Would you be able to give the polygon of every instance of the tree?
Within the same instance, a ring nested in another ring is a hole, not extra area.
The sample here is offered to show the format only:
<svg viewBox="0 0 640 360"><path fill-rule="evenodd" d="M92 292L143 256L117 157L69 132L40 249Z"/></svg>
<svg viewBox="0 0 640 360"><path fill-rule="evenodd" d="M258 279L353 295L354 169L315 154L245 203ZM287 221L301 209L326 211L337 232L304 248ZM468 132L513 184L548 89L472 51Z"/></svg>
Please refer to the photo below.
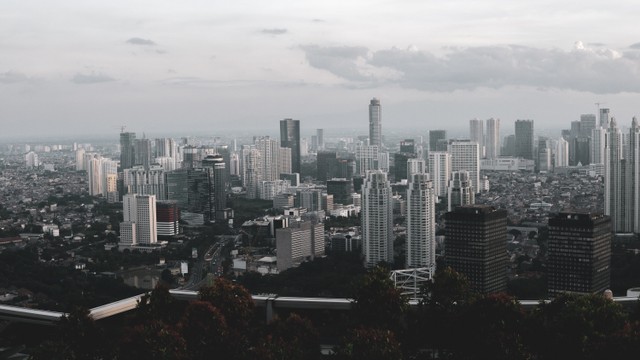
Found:
<svg viewBox="0 0 640 360"><path fill-rule="evenodd" d="M284 320L277 318L269 323L259 341L255 351L256 358L268 360L284 360L307 359L311 360L320 358L320 346L318 333L310 321L301 317L296 314L290 314L288 318Z"/></svg>
<svg viewBox="0 0 640 360"><path fill-rule="evenodd" d="M188 305L178 327L186 342L189 359L208 359L213 354L221 358L228 358L230 354L227 350L228 332L227 324L222 313L209 302L199 301L194 301Z"/></svg>
<svg viewBox="0 0 640 360"><path fill-rule="evenodd" d="M186 343L179 332L162 321L155 319L151 319L140 325L135 326L132 328L125 328L120 344L119 351L119 359L155 360L159 359L166 360L187 360L187 350Z"/></svg>
<svg viewBox="0 0 640 360"><path fill-rule="evenodd" d="M404 327L404 314L408 306L407 299L402 297L401 293L394 285L389 276L388 270L382 267L377 267L373 269L363 278L362 283L357 286L352 310L354 318L358 325L389 330L396 332L401 331Z"/></svg>
<svg viewBox="0 0 640 360"><path fill-rule="evenodd" d="M402 352L399 344L392 331L374 328L363 327L356 329L350 331L348 335L343 338L338 346L335 350L336 358L340 360L396 360L402 358Z"/></svg>

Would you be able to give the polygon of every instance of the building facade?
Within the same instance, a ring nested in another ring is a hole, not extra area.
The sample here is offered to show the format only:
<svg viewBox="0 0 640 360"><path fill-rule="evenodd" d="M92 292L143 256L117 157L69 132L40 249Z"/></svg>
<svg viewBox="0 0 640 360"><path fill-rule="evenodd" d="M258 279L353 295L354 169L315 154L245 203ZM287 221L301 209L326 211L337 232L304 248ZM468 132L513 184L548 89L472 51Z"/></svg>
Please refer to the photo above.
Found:
<svg viewBox="0 0 640 360"><path fill-rule="evenodd" d="M383 261L393 263L393 216L392 189L385 172L377 171L368 171L362 187L362 196L361 221L364 259L366 267L375 267L379 262Z"/></svg>

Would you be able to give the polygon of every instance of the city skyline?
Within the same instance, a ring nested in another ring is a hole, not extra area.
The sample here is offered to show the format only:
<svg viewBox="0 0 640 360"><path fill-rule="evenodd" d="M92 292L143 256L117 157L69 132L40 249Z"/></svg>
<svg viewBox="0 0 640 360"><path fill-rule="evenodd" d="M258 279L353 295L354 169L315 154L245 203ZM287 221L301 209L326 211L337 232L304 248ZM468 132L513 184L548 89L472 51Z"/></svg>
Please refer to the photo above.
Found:
<svg viewBox="0 0 640 360"><path fill-rule="evenodd" d="M452 129L464 129L469 119L500 118L505 125L519 119L535 119L537 129L553 128L556 123L579 119L580 114L598 113L598 106L610 108L617 119L629 119L638 112L634 99L640 90L638 78L640 39L634 38L632 15L640 6L632 3L608 5L605 12L597 2L583 2L579 8L566 4L543 6L538 2L503 5L497 1L481 4L460 0L454 4L414 2L339 3L331 1L292 6L284 2L221 4L191 1L182 4L141 2L134 7L119 0L103 6L73 0L64 8L41 1L10 2L0 6L0 28L5 36L0 42L0 95L5 101L1 115L4 137L66 134L75 135L110 133L126 124L128 131L163 130L167 132L237 130L287 118L302 119L307 129L353 127L366 129L367 116L362 100L378 97L385 105L385 123L400 128L440 129L445 122ZM596 29L593 24L616 23L615 27Z"/></svg>

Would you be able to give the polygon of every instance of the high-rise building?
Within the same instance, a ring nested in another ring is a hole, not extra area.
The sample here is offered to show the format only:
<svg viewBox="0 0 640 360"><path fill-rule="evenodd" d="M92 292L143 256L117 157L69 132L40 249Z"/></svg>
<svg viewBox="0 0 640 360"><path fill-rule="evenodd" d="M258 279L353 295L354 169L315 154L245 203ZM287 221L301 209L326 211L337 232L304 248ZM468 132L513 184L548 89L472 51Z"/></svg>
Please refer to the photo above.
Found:
<svg viewBox="0 0 640 360"><path fill-rule="evenodd" d="M515 156L520 157L526 159L534 160L534 124L533 120L517 120L515 123Z"/></svg>
<svg viewBox="0 0 640 360"><path fill-rule="evenodd" d="M430 177L433 182L433 186L438 197L443 197L447 196L447 187L448 187L451 174L451 158L449 152L443 152L435 151L428 154L429 158L428 160Z"/></svg>
<svg viewBox="0 0 640 360"><path fill-rule="evenodd" d="M623 157L623 137L621 131L618 129L616 120L612 118L606 133L605 166L605 192L604 196L605 202L604 208L605 214L611 217L613 231L617 233L622 232L624 233L633 231L633 226L628 207L629 203L632 199L626 190L628 182L631 178L627 179L627 170L626 161Z"/></svg>
<svg viewBox="0 0 640 360"><path fill-rule="evenodd" d="M318 211L322 210L322 194L324 192L320 189L316 189L308 188L306 189L300 189L296 191L295 206L301 208L305 208L309 211Z"/></svg>
<svg viewBox="0 0 640 360"><path fill-rule="evenodd" d="M417 156L413 153L398 152L400 153L394 153L394 179L397 183L403 179L408 179L407 175L408 173L408 161L413 159Z"/></svg>
<svg viewBox="0 0 640 360"><path fill-rule="evenodd" d="M376 146L380 149L382 149L382 145L381 108L380 102L377 98L373 98L370 102L369 107L369 145Z"/></svg>
<svg viewBox="0 0 640 360"><path fill-rule="evenodd" d="M316 257L324 255L325 250L324 227L323 223L314 223L306 221L302 222L291 222L288 227L275 229L276 241L277 265L279 271L283 271L287 269L298 265L308 259L312 260Z"/></svg>
<svg viewBox="0 0 640 360"><path fill-rule="evenodd" d="M300 120L286 119L280 121L280 146L290 148L291 150L291 172L300 173L301 163L301 148L300 125Z"/></svg>
<svg viewBox="0 0 640 360"><path fill-rule="evenodd" d="M182 217L185 213L198 214L203 224L206 221L210 220L211 212L210 200L211 198L210 192L211 190L209 176L208 172L203 169L181 169L166 173L167 195L168 200L175 200L181 212Z"/></svg>
<svg viewBox="0 0 640 360"><path fill-rule="evenodd" d="M401 141L400 142L400 150L399 152L403 153L407 153L416 154L416 147L414 139L406 139Z"/></svg>
<svg viewBox="0 0 640 360"><path fill-rule="evenodd" d="M143 195L155 195L157 200L167 200L165 178L165 171L160 165L153 165L146 168L142 165L136 165L129 169L124 169L124 186L127 193Z"/></svg>
<svg viewBox="0 0 640 360"><path fill-rule="evenodd" d="M179 234L180 230L179 228L180 212L176 201L158 201L156 204L157 230L157 234L161 236L173 236Z"/></svg>
<svg viewBox="0 0 640 360"><path fill-rule="evenodd" d="M592 130L591 139L591 145L590 164L605 164L605 148L606 128L598 127Z"/></svg>
<svg viewBox="0 0 640 360"><path fill-rule="evenodd" d="M491 118L486 121L485 144L485 157L488 159L495 159L499 157L500 151L500 119Z"/></svg>
<svg viewBox="0 0 640 360"><path fill-rule="evenodd" d="M406 170L407 170L406 178L409 180L411 179L413 174L416 174L427 173L427 165L425 160L420 158L413 158L407 160Z"/></svg>
<svg viewBox="0 0 640 360"><path fill-rule="evenodd" d="M565 167L569 166L569 143L562 137L558 139L555 156L555 167Z"/></svg>
<svg viewBox="0 0 640 360"><path fill-rule="evenodd" d="M123 197L123 222L128 230L124 235L121 231L121 243L129 245L146 244L153 244L157 243L157 219L156 198L152 195L146 195L128 194ZM135 234L134 238L123 238L123 236L131 236Z"/></svg>
<svg viewBox="0 0 640 360"><path fill-rule="evenodd" d="M447 140L446 130L432 130L430 131L429 132L429 150L430 152L437 151L446 151L446 147L445 145L445 149L438 149L437 145L439 141L441 142Z"/></svg>
<svg viewBox="0 0 640 360"><path fill-rule="evenodd" d="M322 129L316 129L316 134L317 150L323 150L325 146L324 141L324 130Z"/></svg>
<svg viewBox="0 0 640 360"><path fill-rule="evenodd" d="M152 154L151 142L150 139L145 138L141 139L135 139L135 165L141 165L147 170L151 164Z"/></svg>
<svg viewBox="0 0 640 360"><path fill-rule="evenodd" d="M606 108L600 108L599 111L599 123L600 127L607 129L609 127L609 123L611 119L610 116L610 109Z"/></svg>
<svg viewBox="0 0 640 360"><path fill-rule="evenodd" d="M75 161L76 165L75 167L77 171L82 171L86 170L84 166L84 158L85 150L83 149L77 149L75 152Z"/></svg>
<svg viewBox="0 0 640 360"><path fill-rule="evenodd" d="M479 144L480 156L482 158L484 158L484 124L482 120L478 119L473 119L469 121L470 131L470 140Z"/></svg>
<svg viewBox="0 0 640 360"><path fill-rule="evenodd" d="M432 182L429 179L429 175L425 173L412 174L409 182L406 199L407 210L406 219L407 228L406 249L406 268L430 268L432 275L435 271L435 194Z"/></svg>
<svg viewBox="0 0 640 360"><path fill-rule="evenodd" d="M334 203L345 205L352 204L351 194L353 193L353 184L351 180L343 178L334 178L327 181L327 194L333 195Z"/></svg>
<svg viewBox="0 0 640 360"><path fill-rule="evenodd" d="M611 240L612 238L610 217L600 214L592 214L584 212L562 212L549 217L549 228L547 272L548 293L552 296L567 292L587 294L601 293L609 287L610 281Z"/></svg>
<svg viewBox="0 0 640 360"><path fill-rule="evenodd" d="M360 175L365 175L367 171L373 170L377 170L380 168L379 163L380 158L379 153L379 147L370 145L357 145L355 150L356 173Z"/></svg>
<svg viewBox="0 0 640 360"><path fill-rule="evenodd" d="M136 134L131 132L120 132L120 150L121 154L120 161L120 165L121 171L131 168L135 163L135 152Z"/></svg>
<svg viewBox="0 0 640 360"><path fill-rule="evenodd" d="M316 179L323 182L327 180L337 176L338 159L336 151L319 151L317 155L317 175Z"/></svg>
<svg viewBox="0 0 640 360"><path fill-rule="evenodd" d="M479 191L480 171L480 158L479 145L475 142L468 140L450 140L449 143L448 151L451 157L451 171L465 171L469 172L471 184L470 185L477 191Z"/></svg>
<svg viewBox="0 0 640 360"><path fill-rule="evenodd" d="M510 157L512 156L516 156L516 139L515 135L511 135L505 136L504 140L503 145L501 148L501 156L506 156Z"/></svg>
<svg viewBox="0 0 640 360"><path fill-rule="evenodd" d="M549 146L549 140L544 137L539 137L538 142L538 146L537 167L538 171L543 172L548 172L552 170L551 154L551 150Z"/></svg>
<svg viewBox="0 0 640 360"><path fill-rule="evenodd" d="M453 211L456 207L475 204L475 194L477 191L471 184L468 171L453 171L447 189L448 207L448 211Z"/></svg>
<svg viewBox="0 0 640 360"><path fill-rule="evenodd" d="M221 155L208 155L202 162L203 169L207 171L209 178L210 196L211 202L210 206L211 210L210 211L212 219L223 220L225 212L227 197L227 187L225 182L226 174L226 168L224 160Z"/></svg>
<svg viewBox="0 0 640 360"><path fill-rule="evenodd" d="M508 263L506 246L507 230L507 214L506 210L494 208L486 205L469 205L458 207L454 210L445 214L445 258L446 264L467 277L472 288L483 294L499 293L506 290L507 276L507 267Z"/></svg>
<svg viewBox="0 0 640 360"><path fill-rule="evenodd" d="M393 220L392 189L385 172L379 171L368 171L362 187L362 199L361 218L364 260L367 267L373 267L382 261L393 263Z"/></svg>

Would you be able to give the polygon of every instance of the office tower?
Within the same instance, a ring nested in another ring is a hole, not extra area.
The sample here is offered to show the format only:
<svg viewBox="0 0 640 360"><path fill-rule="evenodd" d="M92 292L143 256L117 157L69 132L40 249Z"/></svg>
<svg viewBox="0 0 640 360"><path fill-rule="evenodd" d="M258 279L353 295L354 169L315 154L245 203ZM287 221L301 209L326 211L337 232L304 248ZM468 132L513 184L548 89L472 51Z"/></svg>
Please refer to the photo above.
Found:
<svg viewBox="0 0 640 360"><path fill-rule="evenodd" d="M131 132L120 132L120 150L121 154L120 161L120 165L121 171L131 168L135 163L135 152L136 134Z"/></svg>
<svg viewBox="0 0 640 360"><path fill-rule="evenodd" d="M392 264L394 255L393 250L393 223L392 190L386 173L377 170L367 172L362 188L361 227L363 243L363 250L365 265L370 268L376 266L381 260Z"/></svg>
<svg viewBox="0 0 640 360"><path fill-rule="evenodd" d="M156 204L157 230L157 234L161 236L173 236L179 234L179 225L180 213L178 205L176 201L158 201Z"/></svg>
<svg viewBox="0 0 640 360"><path fill-rule="evenodd" d="M172 171L177 169L178 168L176 164L176 159L175 159L171 157L156 157L155 159L155 163L162 167L165 171Z"/></svg>
<svg viewBox="0 0 640 360"><path fill-rule="evenodd" d="M407 190L406 203L407 207L406 222L407 226L406 249L406 268L429 268L432 275L435 271L435 194L432 182L429 179L429 175L425 173L416 173L411 176Z"/></svg>
<svg viewBox="0 0 640 360"><path fill-rule="evenodd" d="M277 158L278 164L278 175L283 174L288 174L292 173L291 166L292 168L291 159L291 149L289 148L279 147L278 160Z"/></svg>
<svg viewBox="0 0 640 360"><path fill-rule="evenodd" d="M605 215L611 216L612 228L615 233L634 231L631 223L631 219L628 212L628 202L632 200L625 190L628 183L626 170L626 161L623 157L623 139L621 131L618 129L616 120L612 118L606 133L605 166L605 192L604 196L605 200Z"/></svg>
<svg viewBox="0 0 640 360"><path fill-rule="evenodd" d="M516 152L516 140L515 135L511 135L505 136L504 140L503 145L501 148L501 156L515 156Z"/></svg>
<svg viewBox="0 0 640 360"><path fill-rule="evenodd" d="M106 184L105 189L107 201L109 203L114 203L119 201L118 178L118 173L109 173L105 175ZM117 162L114 162L116 165L117 166Z"/></svg>
<svg viewBox="0 0 640 360"><path fill-rule="evenodd" d="M160 165L154 165L146 168L141 165L136 165L129 169L124 170L124 185L126 193L142 195L155 195L157 200L167 200L165 178L165 171Z"/></svg>
<svg viewBox="0 0 640 360"><path fill-rule="evenodd" d="M495 159L499 157L500 151L500 119L491 118L486 121L485 146L485 155L487 159Z"/></svg>
<svg viewBox="0 0 640 360"><path fill-rule="evenodd" d="M508 263L506 247L507 227L507 210L498 209L485 205L469 205L459 207L452 211L445 214L445 258L446 264L467 277L472 288L483 294L499 293L506 290L507 276L506 272Z"/></svg>
<svg viewBox="0 0 640 360"><path fill-rule="evenodd" d="M301 208L305 208L309 211L318 211L322 210L322 195L323 191L320 189L301 189L296 191L295 206Z"/></svg>
<svg viewBox="0 0 640 360"><path fill-rule="evenodd" d="M325 211L326 214L330 214L330 213L334 208L334 199L333 195L325 193L323 193L322 196L322 202L321 209Z"/></svg>
<svg viewBox="0 0 640 360"><path fill-rule="evenodd" d="M605 164L605 146L606 128L598 127L592 130L591 141L591 147L590 164Z"/></svg>
<svg viewBox="0 0 640 360"><path fill-rule="evenodd" d="M154 140L155 144L155 148L154 157L167 157L176 158L178 151L177 145L174 139L168 138L158 138Z"/></svg>
<svg viewBox="0 0 640 360"><path fill-rule="evenodd" d="M86 169L87 173L88 191L91 196L97 196L102 194L102 179L103 175L102 168L101 156L93 153L87 154L85 152Z"/></svg>
<svg viewBox="0 0 640 360"><path fill-rule="evenodd" d="M300 126L300 120L286 119L280 121L280 147L287 147L291 149L291 172L300 173L301 161L301 149Z"/></svg>
<svg viewBox="0 0 640 360"><path fill-rule="evenodd" d="M135 235L134 242L127 238L123 242L135 245L138 244L153 244L157 242L157 219L156 198L152 195L146 195L128 194L123 197L123 223L135 223Z"/></svg>
<svg viewBox="0 0 640 360"><path fill-rule="evenodd" d="M408 161L415 159L415 153L407 153L401 152L394 154L394 179L397 183L403 179L408 179Z"/></svg>
<svg viewBox="0 0 640 360"><path fill-rule="evenodd" d="M454 211L457 206L471 205L475 204L475 194L477 191L471 184L469 173L468 171L453 171L451 174L451 179L447 188L448 206L448 211Z"/></svg>
<svg viewBox="0 0 640 360"><path fill-rule="evenodd" d="M465 171L469 172L471 184L470 184L477 192L479 188L480 170L480 160L479 145L476 143L469 140L450 140L449 143L448 151L451 157L451 171Z"/></svg>
<svg viewBox="0 0 640 360"><path fill-rule="evenodd" d="M526 159L534 160L534 124L533 120L517 120L515 123L515 156Z"/></svg>
<svg viewBox="0 0 640 360"><path fill-rule="evenodd" d="M295 196L291 194L283 193L276 195L273 198L273 208L276 209L280 210L282 209L294 207Z"/></svg>
<svg viewBox="0 0 640 360"><path fill-rule="evenodd" d="M406 177L407 179L411 179L413 174L427 173L426 161L420 158L416 158L414 159L408 159L407 162L407 172Z"/></svg>
<svg viewBox="0 0 640 360"><path fill-rule="evenodd" d="M324 130L322 129L316 129L316 132L317 150L323 150L325 146L324 141Z"/></svg>
<svg viewBox="0 0 640 360"><path fill-rule="evenodd" d="M537 168L539 172L548 172L552 170L551 155L551 151L549 147L549 140L543 137L539 137L538 142Z"/></svg>
<svg viewBox="0 0 640 360"><path fill-rule="evenodd" d="M118 167L118 163L110 159L104 158L100 158L100 164L102 168L101 172L100 183L101 181L100 189L101 195L106 198L113 202L114 198L118 199L117 189Z"/></svg>
<svg viewBox="0 0 640 360"><path fill-rule="evenodd" d="M39 166L38 156L35 152L31 151L25 155L25 163L27 168L30 169L34 168Z"/></svg>
<svg viewBox="0 0 640 360"><path fill-rule="evenodd" d="M152 154L151 143L150 139L142 138L144 139L135 139L135 161L134 165L140 165L147 169L148 169L151 163Z"/></svg>
<svg viewBox="0 0 640 360"><path fill-rule="evenodd" d="M430 152L437 151L442 151L442 150L438 150L437 145L439 141L447 140L446 130L433 130L429 131L429 150ZM446 151L445 147L444 151Z"/></svg>
<svg viewBox="0 0 640 360"><path fill-rule="evenodd" d="M376 146L381 150L382 148L382 139L381 116L381 110L380 101L374 97L370 102L369 109L369 145Z"/></svg>
<svg viewBox="0 0 640 360"><path fill-rule="evenodd" d="M549 229L547 271L548 292L551 297L566 292L588 294L599 294L609 288L610 280L611 240L612 242L611 222L609 217L601 214L594 214L586 212L562 212L549 217Z"/></svg>
<svg viewBox="0 0 640 360"><path fill-rule="evenodd" d="M199 167L200 165L198 157L198 148L191 146L182 147L182 168L187 169L193 169Z"/></svg>
<svg viewBox="0 0 640 360"><path fill-rule="evenodd" d="M580 117L580 136L583 137L588 138L591 136L592 130L596 128L597 125L596 120L596 115L594 114L582 114Z"/></svg>
<svg viewBox="0 0 640 360"><path fill-rule="evenodd" d="M202 223L209 219L210 213L210 201L211 197L210 192L211 189L208 172L203 169L180 169L166 173L167 195L167 200L175 200L184 217L185 213L199 214Z"/></svg>
<svg viewBox="0 0 640 360"><path fill-rule="evenodd" d="M319 151L317 155L317 174L316 179L323 182L327 180L337 176L337 172L338 162L337 153L333 151Z"/></svg>
<svg viewBox="0 0 640 360"><path fill-rule="evenodd" d="M333 196L334 203L338 204L347 205L352 204L351 194L353 193L353 185L352 181L347 179L341 178L334 178L326 181L327 188L327 193Z"/></svg>
<svg viewBox="0 0 640 360"><path fill-rule="evenodd" d="M407 139L400 141L400 151L398 152L404 153L408 153L415 154L416 152L416 147L414 139Z"/></svg>
<svg viewBox="0 0 640 360"><path fill-rule="evenodd" d="M449 183L451 171L451 158L449 152L430 152L428 160L430 177L433 182L433 186L436 194L439 197L443 197L447 196L448 192L447 190Z"/></svg>
<svg viewBox="0 0 640 360"><path fill-rule="evenodd" d="M378 169L387 172L391 171L390 170L390 160L389 153L387 152L380 152L379 150L378 155Z"/></svg>
<svg viewBox="0 0 640 360"><path fill-rule="evenodd" d="M555 156L555 167L565 167L569 166L569 142L562 137L558 139Z"/></svg>
<svg viewBox="0 0 640 360"><path fill-rule="evenodd" d="M599 123L600 127L607 129L609 127L609 123L611 119L610 116L610 110L607 108L600 108L599 111Z"/></svg>
<svg viewBox="0 0 640 360"><path fill-rule="evenodd" d="M254 147L260 152L260 156L258 159L257 167L258 173L258 181L273 181L279 179L279 164L278 157L280 150L277 141L267 136L262 137L254 137Z"/></svg>
<svg viewBox="0 0 640 360"><path fill-rule="evenodd" d="M259 187L259 198L263 200L273 200L276 196L284 193L289 191L290 186L290 182L287 180L275 180L273 181L264 181L260 182Z"/></svg>
<svg viewBox="0 0 640 360"><path fill-rule="evenodd" d="M241 152L242 156L241 167L243 185L246 190L246 197L249 199L255 199L259 197L258 189L261 178L260 163L262 163L261 156L261 152L253 146L249 146L243 145Z"/></svg>
<svg viewBox="0 0 640 360"><path fill-rule="evenodd" d="M285 173L281 173L280 176L280 180L284 180L288 181L288 182L291 187L295 187L300 185L300 174L296 173L291 173L287 174Z"/></svg>
<svg viewBox="0 0 640 360"><path fill-rule="evenodd" d="M470 140L479 144L480 156L482 158L484 158L484 125L482 120L477 119L473 119L469 121L470 131Z"/></svg>
<svg viewBox="0 0 640 360"><path fill-rule="evenodd" d="M379 146L363 145L360 144L356 146L355 152L356 172L359 175L365 175L367 171L379 169Z"/></svg>
<svg viewBox="0 0 640 360"><path fill-rule="evenodd" d="M224 160L221 155L208 155L202 162L202 166L209 176L210 209L211 219L222 220L224 219L227 197L227 187L225 182L226 168Z"/></svg>
<svg viewBox="0 0 640 360"><path fill-rule="evenodd" d="M230 167L229 172L231 176L239 176L241 175L240 166L240 157L238 153L235 152L230 155Z"/></svg>
<svg viewBox="0 0 640 360"><path fill-rule="evenodd" d="M305 222L291 222L288 227L275 229L276 241L277 265L279 271L283 271L289 268L297 266L308 259L313 259L316 257L324 255L325 250L324 231L324 225L320 223Z"/></svg>
<svg viewBox="0 0 640 360"><path fill-rule="evenodd" d="M82 171L86 170L84 166L84 158L85 150L83 149L77 149L75 152L75 163L76 163L75 167L76 171Z"/></svg>

